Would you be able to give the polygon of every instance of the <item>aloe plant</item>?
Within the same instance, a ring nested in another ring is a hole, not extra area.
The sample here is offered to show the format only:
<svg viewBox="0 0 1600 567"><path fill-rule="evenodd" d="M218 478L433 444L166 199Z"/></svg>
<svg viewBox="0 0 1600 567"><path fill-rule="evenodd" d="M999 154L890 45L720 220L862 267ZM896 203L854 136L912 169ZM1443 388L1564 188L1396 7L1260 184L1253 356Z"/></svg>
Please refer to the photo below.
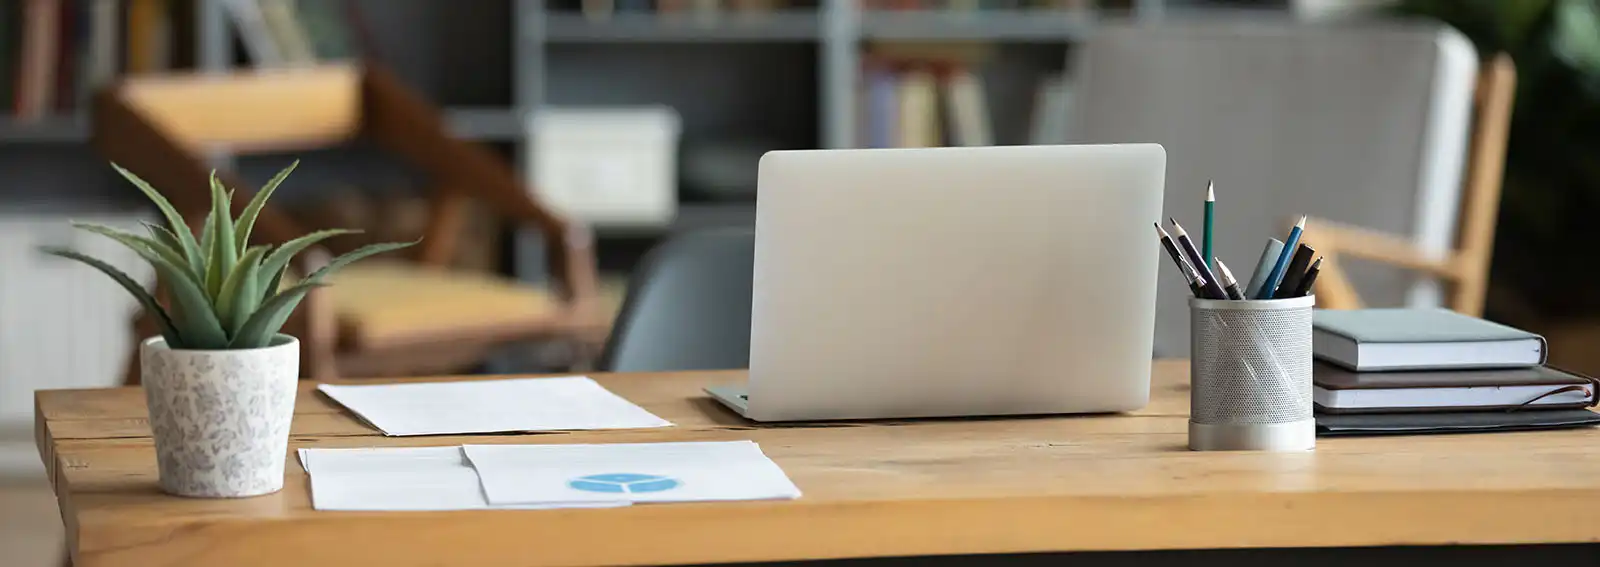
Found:
<svg viewBox="0 0 1600 567"><path fill-rule="evenodd" d="M104 273L134 296L144 309L153 314L170 348L200 350L246 349L267 347L308 291L327 284L326 279L337 270L362 258L411 246L416 242L370 244L338 257L292 285L282 285L292 257L324 239L360 231L342 229L322 230L305 235L278 246L249 246L250 233L266 201L297 165L298 161L279 172L259 190L236 220L231 215L231 194L212 172L210 183L212 208L197 237L171 203L148 183L116 164L112 167L156 204L168 225L164 227L146 223L147 236L87 223L72 223L77 228L108 237L129 248L151 264L170 295L171 308L164 307L134 279L104 261L70 249L55 247L43 248L46 253L79 261Z"/></svg>

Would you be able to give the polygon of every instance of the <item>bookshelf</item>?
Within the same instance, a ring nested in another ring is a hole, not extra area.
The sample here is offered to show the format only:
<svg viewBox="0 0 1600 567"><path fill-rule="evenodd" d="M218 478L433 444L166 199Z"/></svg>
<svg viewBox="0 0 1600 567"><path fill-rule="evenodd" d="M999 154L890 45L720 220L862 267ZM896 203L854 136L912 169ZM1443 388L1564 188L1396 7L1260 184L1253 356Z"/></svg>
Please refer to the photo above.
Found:
<svg viewBox="0 0 1600 567"><path fill-rule="evenodd" d="M619 11L603 19L581 12L581 0L472 0L470 9L449 0L352 0L359 8L380 60L445 108L449 124L463 137L493 144L520 165L530 149L523 122L528 111L548 105L668 104L683 116L683 150L730 140L765 149L861 147L863 54L869 45L887 43L982 43L997 52L982 69L996 144L1025 143L1035 86L1041 74L1064 71L1071 46L1108 20L1162 18L1171 3L1193 6L1205 0L1086 0L1069 9L1020 8L1040 2L1017 0L1004 9L949 10L946 0L915 0L920 9L888 10L866 0L790 0L780 9L755 14L686 12L674 15ZM30 148L0 161L20 165L43 152L64 154L37 167L94 162L86 146L87 120L79 113L27 122L0 118L0 148ZM169 0L193 7L185 28L193 32L193 65L202 71L221 72L249 64L233 19L223 0ZM607 239L657 238L674 231L754 222L750 197L719 198L682 187L679 218L669 227L652 230L596 226L604 255ZM340 163L369 174L387 167L359 151L318 156L332 165L300 175L308 186L320 175L335 177ZM523 242L508 256L520 276L539 280L538 246ZM265 178L284 155L235 160L246 179ZM62 179L82 180L87 175L77 172ZM106 194L103 185L88 194Z"/></svg>

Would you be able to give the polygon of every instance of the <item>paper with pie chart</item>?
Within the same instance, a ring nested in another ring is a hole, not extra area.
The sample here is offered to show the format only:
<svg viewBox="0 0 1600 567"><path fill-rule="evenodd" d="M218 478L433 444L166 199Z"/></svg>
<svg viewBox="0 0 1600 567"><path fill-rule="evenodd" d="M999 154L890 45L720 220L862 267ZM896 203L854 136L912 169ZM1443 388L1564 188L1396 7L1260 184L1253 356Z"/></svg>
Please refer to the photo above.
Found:
<svg viewBox="0 0 1600 567"><path fill-rule="evenodd" d="M514 445L466 445L463 450L478 474L490 506L533 505L544 503L629 503L791 499L800 497L800 491L784 472L751 441L620 444Z"/></svg>
<svg viewBox="0 0 1600 567"><path fill-rule="evenodd" d="M562 502L546 502L533 505L492 506L486 500L477 474L466 459L460 446L329 449L299 449L298 454L303 467L309 475L314 509L324 511L423 511L509 509L530 509L625 506L630 503Z"/></svg>

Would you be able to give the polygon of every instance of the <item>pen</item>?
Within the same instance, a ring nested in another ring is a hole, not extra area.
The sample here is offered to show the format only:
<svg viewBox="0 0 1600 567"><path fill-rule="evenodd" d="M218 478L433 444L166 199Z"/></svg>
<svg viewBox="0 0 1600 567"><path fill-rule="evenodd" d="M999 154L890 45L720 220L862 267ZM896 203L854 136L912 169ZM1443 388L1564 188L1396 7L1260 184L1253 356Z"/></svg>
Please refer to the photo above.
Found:
<svg viewBox="0 0 1600 567"><path fill-rule="evenodd" d="M1213 244L1215 199L1214 192L1214 182L1208 180L1208 187L1204 207L1204 217L1202 237L1202 256L1209 262L1214 260Z"/></svg>
<svg viewBox="0 0 1600 567"><path fill-rule="evenodd" d="M1301 243L1295 253L1273 298L1286 298L1299 296L1298 290L1315 252L1314 248L1306 243Z"/></svg>
<svg viewBox="0 0 1600 567"><path fill-rule="evenodd" d="M1282 279L1303 231L1306 217L1302 216L1293 227L1285 241L1283 249L1280 253L1272 270L1255 297L1259 299L1272 299Z"/></svg>
<svg viewBox="0 0 1600 567"><path fill-rule="evenodd" d="M1245 296L1240 290L1237 281L1223 262L1218 258L1213 258L1224 289L1229 299L1236 300L1244 300Z"/></svg>
<svg viewBox="0 0 1600 567"><path fill-rule="evenodd" d="M1205 298L1206 296L1203 291L1203 286L1204 279L1194 269L1179 250L1168 233L1160 227L1159 223L1154 223L1159 235L1159 239L1169 255L1177 265L1180 272L1190 286L1192 291L1196 297Z"/></svg>
<svg viewBox="0 0 1600 567"><path fill-rule="evenodd" d="M1209 299L1208 294L1206 290L1207 282L1195 269L1195 268L1186 261L1180 264L1186 280L1189 284L1192 293L1196 298Z"/></svg>
<svg viewBox="0 0 1600 567"><path fill-rule="evenodd" d="M1207 299L1227 299L1226 293L1216 279L1213 273L1206 267L1206 263L1180 224L1174 219L1169 217L1169 221L1174 228L1173 233L1174 238L1195 271L1202 277Z"/></svg>
<svg viewBox="0 0 1600 567"><path fill-rule="evenodd" d="M1305 276L1300 282L1295 292L1294 297L1306 296L1311 294L1315 280L1320 272L1320 268L1323 261L1323 257L1318 257L1311 265L1308 269Z"/></svg>
<svg viewBox="0 0 1600 567"><path fill-rule="evenodd" d="M1284 243L1274 238L1269 238L1268 244L1264 247L1252 273L1252 276L1245 290L1246 298L1256 298L1270 271L1273 264L1283 248Z"/></svg>

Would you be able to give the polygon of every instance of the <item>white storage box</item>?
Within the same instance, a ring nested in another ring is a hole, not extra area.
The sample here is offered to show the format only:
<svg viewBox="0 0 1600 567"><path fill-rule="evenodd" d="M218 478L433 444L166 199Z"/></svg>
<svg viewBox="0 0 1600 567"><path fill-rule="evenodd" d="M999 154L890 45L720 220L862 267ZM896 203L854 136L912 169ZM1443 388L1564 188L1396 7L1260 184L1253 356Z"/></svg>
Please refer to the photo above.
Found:
<svg viewBox="0 0 1600 567"><path fill-rule="evenodd" d="M545 108L529 115L531 184L537 198L563 215L598 226L661 227L669 225L675 216L677 200L677 147L681 128L678 113L667 106L580 108Z"/></svg>

